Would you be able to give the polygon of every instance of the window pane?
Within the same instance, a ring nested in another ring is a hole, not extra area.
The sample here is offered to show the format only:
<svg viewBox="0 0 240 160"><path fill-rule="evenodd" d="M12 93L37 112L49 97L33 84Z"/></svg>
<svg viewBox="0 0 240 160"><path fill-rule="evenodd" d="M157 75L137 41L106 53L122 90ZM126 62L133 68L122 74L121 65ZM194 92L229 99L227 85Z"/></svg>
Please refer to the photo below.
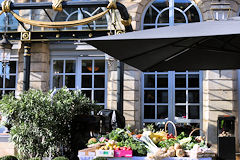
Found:
<svg viewBox="0 0 240 160"><path fill-rule="evenodd" d="M145 90L144 93L144 102L147 103L154 103L155 101L155 91L153 90Z"/></svg>
<svg viewBox="0 0 240 160"><path fill-rule="evenodd" d="M92 88L92 75L82 75L82 88Z"/></svg>
<svg viewBox="0 0 240 160"><path fill-rule="evenodd" d="M175 75L175 87L178 88L186 88L186 75L177 75L179 74Z"/></svg>
<svg viewBox="0 0 240 160"><path fill-rule="evenodd" d="M158 15L158 12L162 11L163 9L168 7L168 1L164 0L156 0L158 1L154 1L153 3L148 9L145 15L144 20L144 24L155 24L155 21ZM168 23L169 22L168 17L169 17L168 14L168 10L164 12L159 16L162 17L158 19L163 19L159 22L166 23L164 22ZM155 9L156 7L156 11Z"/></svg>
<svg viewBox="0 0 240 160"><path fill-rule="evenodd" d="M144 119L155 119L155 106L145 105L144 108Z"/></svg>
<svg viewBox="0 0 240 160"><path fill-rule="evenodd" d="M74 60L68 60L66 61L66 65L65 72L68 73L75 73L76 71L75 72L76 65L76 61Z"/></svg>
<svg viewBox="0 0 240 160"><path fill-rule="evenodd" d="M189 82L188 87L191 88L198 88L199 86L199 75L197 74L193 74L188 76L189 77L188 80L188 84Z"/></svg>
<svg viewBox="0 0 240 160"><path fill-rule="evenodd" d="M10 64L10 73L16 73L16 61L11 61Z"/></svg>
<svg viewBox="0 0 240 160"><path fill-rule="evenodd" d="M168 118L168 106L157 106L157 119L163 119Z"/></svg>
<svg viewBox="0 0 240 160"><path fill-rule="evenodd" d="M16 80L16 76L10 76L8 80L8 78L5 79L5 87L8 88L15 88Z"/></svg>
<svg viewBox="0 0 240 160"><path fill-rule="evenodd" d="M85 73L92 73L92 60L82 60L82 72Z"/></svg>
<svg viewBox="0 0 240 160"><path fill-rule="evenodd" d="M200 21L200 17L197 10L193 5L192 7L191 7L185 12L188 18L188 21L189 23L194 22L199 22Z"/></svg>
<svg viewBox="0 0 240 160"><path fill-rule="evenodd" d="M200 119L199 108L199 106L189 106L189 119Z"/></svg>
<svg viewBox="0 0 240 160"><path fill-rule="evenodd" d="M166 90L158 90L157 93L157 103L168 103L168 91Z"/></svg>
<svg viewBox="0 0 240 160"><path fill-rule="evenodd" d="M94 101L97 103L104 103L104 96L105 98L104 94L104 90L95 90L94 93Z"/></svg>
<svg viewBox="0 0 240 160"><path fill-rule="evenodd" d="M199 90L190 90L188 91L189 103L199 103Z"/></svg>
<svg viewBox="0 0 240 160"><path fill-rule="evenodd" d="M94 87L97 88L104 88L105 84L105 76L103 75L95 75L94 78Z"/></svg>
<svg viewBox="0 0 240 160"><path fill-rule="evenodd" d="M184 132L187 136L188 135L192 132L192 130L196 128L200 128L200 127L199 123L192 123L188 124L184 123L178 123L176 124L177 132L178 133ZM194 136L198 136L199 135L199 131L194 131L192 135Z"/></svg>
<svg viewBox="0 0 240 160"><path fill-rule="evenodd" d="M175 103L186 103L186 91L184 90L176 90L175 93Z"/></svg>
<svg viewBox="0 0 240 160"><path fill-rule="evenodd" d="M63 73L63 71L64 61L62 60L54 60L53 63L53 73L57 74L58 73Z"/></svg>
<svg viewBox="0 0 240 160"><path fill-rule="evenodd" d="M186 118L186 106L175 106L175 117L177 117Z"/></svg>
<svg viewBox="0 0 240 160"><path fill-rule="evenodd" d="M90 90L82 90L81 92L86 95L86 97L90 98L91 99L92 99L91 94L92 91Z"/></svg>
<svg viewBox="0 0 240 160"><path fill-rule="evenodd" d="M55 76L53 76L53 87L58 88L62 88L63 86L63 76L59 75Z"/></svg>
<svg viewBox="0 0 240 160"><path fill-rule="evenodd" d="M75 88L75 75L66 75L65 78L65 86L68 88Z"/></svg>
<svg viewBox="0 0 240 160"><path fill-rule="evenodd" d="M168 88L168 75L157 75L157 87L160 88Z"/></svg>
<svg viewBox="0 0 240 160"><path fill-rule="evenodd" d="M147 88L154 88L155 86L155 75L151 75L148 74L144 75L144 87Z"/></svg>
<svg viewBox="0 0 240 160"><path fill-rule="evenodd" d="M174 6L181 9L182 10L184 10L192 3L188 0L178 0L177 2L176 0Z"/></svg>
<svg viewBox="0 0 240 160"><path fill-rule="evenodd" d="M169 10L167 10L163 12L160 16L158 20L158 23L169 23Z"/></svg>
<svg viewBox="0 0 240 160"><path fill-rule="evenodd" d="M174 10L174 22L177 23L186 23L186 22L185 18L183 14L177 10Z"/></svg>
<svg viewBox="0 0 240 160"><path fill-rule="evenodd" d="M15 93L15 90L5 90L5 91L4 95L5 94Z"/></svg>
<svg viewBox="0 0 240 160"><path fill-rule="evenodd" d="M104 73L105 71L105 60L95 60L95 64L94 71L96 73Z"/></svg>

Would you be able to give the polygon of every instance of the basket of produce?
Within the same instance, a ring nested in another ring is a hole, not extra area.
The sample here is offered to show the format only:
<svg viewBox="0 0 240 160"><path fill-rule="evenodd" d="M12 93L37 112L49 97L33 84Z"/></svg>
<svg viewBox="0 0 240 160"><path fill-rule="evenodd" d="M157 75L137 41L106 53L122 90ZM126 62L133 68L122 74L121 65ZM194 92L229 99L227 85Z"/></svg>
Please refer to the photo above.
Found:
<svg viewBox="0 0 240 160"><path fill-rule="evenodd" d="M193 133L197 131L202 131L205 135L205 133L202 129L198 128L194 128L196 129L193 129L189 135L189 136L192 140L196 142L194 145L192 144L188 147L187 147L185 151L187 156L191 157L192 158L198 158L211 157L215 157L216 155L210 148L209 149L207 145L207 141L204 136L199 136L193 137Z"/></svg>
<svg viewBox="0 0 240 160"><path fill-rule="evenodd" d="M167 121L165 124L165 132L168 133L167 135L169 138L173 138L177 137L177 132L175 124L171 121ZM168 124L172 124L172 125L174 128L175 133L174 131L175 135L174 133L175 136L174 137L172 133L171 132L170 135L167 130L168 127Z"/></svg>
<svg viewBox="0 0 240 160"><path fill-rule="evenodd" d="M182 132L178 136L177 133L176 128L174 123L170 121L168 121L165 125L165 130L163 131L159 131L152 133L154 132L147 131L143 133L141 139L144 143L145 144L148 151L147 157L150 159L154 160L158 160L162 159L166 157L186 157L188 156L192 158L208 157L212 157L215 155L213 151L209 148L207 146L206 142L203 137L199 136L194 138L192 134L196 131L201 129L196 129L191 132L190 137L183 132ZM171 135L167 133L167 126L169 123L173 125L175 132L175 136ZM160 136L161 134L161 138L158 138L160 142L156 143L154 139L157 135Z"/></svg>
<svg viewBox="0 0 240 160"><path fill-rule="evenodd" d="M184 157L188 156L192 158L209 157L215 156L211 149L207 147L206 142L203 137L192 137L192 134L196 131L201 129L194 129L191 134L187 135L183 132L177 136L176 126L170 121L165 124L165 129L156 131L152 128L147 128L142 131L131 132L127 129L118 128L105 135L103 135L95 139L91 139L88 144L95 147L91 149L83 150L79 151L79 157L93 155L95 151L95 157L123 157L127 158L135 156L141 156L139 157L147 156L151 160L158 160L162 159L166 157ZM170 122L173 126L175 131L174 136L169 134L167 131L167 126Z"/></svg>

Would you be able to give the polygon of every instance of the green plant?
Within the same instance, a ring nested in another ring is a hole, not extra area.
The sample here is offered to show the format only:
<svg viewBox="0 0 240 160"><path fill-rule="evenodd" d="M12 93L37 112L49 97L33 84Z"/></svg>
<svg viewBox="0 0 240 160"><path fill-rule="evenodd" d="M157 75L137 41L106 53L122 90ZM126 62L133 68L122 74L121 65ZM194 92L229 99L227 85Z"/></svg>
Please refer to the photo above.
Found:
<svg viewBox="0 0 240 160"><path fill-rule="evenodd" d="M7 155L8 156L1 157L0 160L18 160L15 156Z"/></svg>
<svg viewBox="0 0 240 160"><path fill-rule="evenodd" d="M60 155L60 152L70 150L70 133L71 123L75 115L90 114L92 110L96 112L99 108L88 98L79 91L69 91L66 87L57 91L53 97L51 95L52 91L45 93L41 91L37 90L30 90L21 94L19 98L15 98L12 94L4 96L0 102L0 109L2 113L8 118L7 125L12 126L10 131L11 139L14 143L18 150L20 158L25 159L48 156L48 155L55 156Z"/></svg>
<svg viewBox="0 0 240 160"><path fill-rule="evenodd" d="M41 158L37 157L28 159L29 160L43 160Z"/></svg>
<svg viewBox="0 0 240 160"><path fill-rule="evenodd" d="M70 160L68 158L61 156L59 157L57 157L52 160Z"/></svg>
<svg viewBox="0 0 240 160"><path fill-rule="evenodd" d="M95 158L93 159L95 160L107 160L107 158L99 157Z"/></svg>

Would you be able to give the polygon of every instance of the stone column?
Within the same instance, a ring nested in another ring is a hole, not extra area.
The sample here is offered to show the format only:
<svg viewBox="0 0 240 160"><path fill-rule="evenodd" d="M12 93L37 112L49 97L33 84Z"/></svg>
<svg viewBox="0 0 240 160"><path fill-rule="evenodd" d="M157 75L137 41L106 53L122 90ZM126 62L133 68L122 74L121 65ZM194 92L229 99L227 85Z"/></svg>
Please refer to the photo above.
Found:
<svg viewBox="0 0 240 160"><path fill-rule="evenodd" d="M49 49L49 45L46 43L38 42L40 43L32 43L31 50L31 56L30 83L30 89L38 89L44 91L48 91L49 89L49 85L50 65L50 60ZM20 49L19 54L19 63L18 76L17 91L18 95L21 91L22 93L23 79L23 49Z"/></svg>
<svg viewBox="0 0 240 160"><path fill-rule="evenodd" d="M213 149L217 149L217 119L219 115L228 115L237 117L237 107L238 109L237 100L237 83L236 79L237 73L235 70L207 70L209 71L204 71L203 78L203 129L206 133L207 138L209 143L213 144Z"/></svg>
<svg viewBox="0 0 240 160"><path fill-rule="evenodd" d="M138 70L126 64L125 65L124 72L124 76L123 101L123 113L125 117L126 121L126 124L130 124L133 128L140 128L141 126L141 120L140 91L140 86L141 72ZM108 66L108 88L107 105L109 109L117 109L117 76L116 65L116 61L108 61L110 62Z"/></svg>

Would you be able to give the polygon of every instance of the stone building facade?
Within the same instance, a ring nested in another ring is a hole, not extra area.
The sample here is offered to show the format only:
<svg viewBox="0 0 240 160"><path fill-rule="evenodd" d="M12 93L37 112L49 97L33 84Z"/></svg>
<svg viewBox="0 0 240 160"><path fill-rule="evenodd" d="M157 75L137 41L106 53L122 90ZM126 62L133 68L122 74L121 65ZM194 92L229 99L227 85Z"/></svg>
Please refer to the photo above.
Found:
<svg viewBox="0 0 240 160"><path fill-rule="evenodd" d="M171 120L177 123L194 125L201 128L209 141L216 150L217 136L217 121L218 115L232 115L236 117L236 126L237 148L239 152L240 135L239 127L239 96L240 74L239 70L217 70L176 72L172 71L144 73L128 65L125 65L124 72L124 99L123 106L126 123L131 125L136 128L142 128L145 123L163 123L167 120ZM55 87L60 88L65 85L72 89L80 89L99 104L106 108L113 109L117 109L117 81L116 60L90 46L80 42L70 41L66 42L60 41L51 42L48 41L44 42L31 42L31 63L30 88L38 89L46 91ZM167 1L163 0L119 0L127 9L132 18L132 25L134 30L139 30L156 27L176 25L177 23L181 23L212 20L211 5L212 1L206 0L171 0ZM15 41L14 44L12 58L16 63L16 86L11 88L17 95L22 92L23 72L23 43ZM25 16L34 19L47 20L47 17L42 12L36 11L25 11L19 13ZM230 16L239 16L240 1L236 0L229 0L231 8L231 12ZM71 14L67 12L59 13L48 10L53 19L64 20L68 19ZM180 17L176 20L170 18L169 14L175 14L171 11L171 7L178 7L179 4L179 9L174 9L176 17ZM156 14L159 14L157 22L154 24L152 19L156 20ZM110 23L100 23L108 28ZM3 94L9 90L3 87ZM84 26L73 29L84 29ZM34 28L37 30L45 30L42 28ZM20 25L17 30L22 30ZM118 28L124 28L119 24ZM166 7L167 12L163 11ZM191 113L196 111L197 114ZM117 17L119 21L121 17ZM183 16L181 18L180 12Z"/></svg>

